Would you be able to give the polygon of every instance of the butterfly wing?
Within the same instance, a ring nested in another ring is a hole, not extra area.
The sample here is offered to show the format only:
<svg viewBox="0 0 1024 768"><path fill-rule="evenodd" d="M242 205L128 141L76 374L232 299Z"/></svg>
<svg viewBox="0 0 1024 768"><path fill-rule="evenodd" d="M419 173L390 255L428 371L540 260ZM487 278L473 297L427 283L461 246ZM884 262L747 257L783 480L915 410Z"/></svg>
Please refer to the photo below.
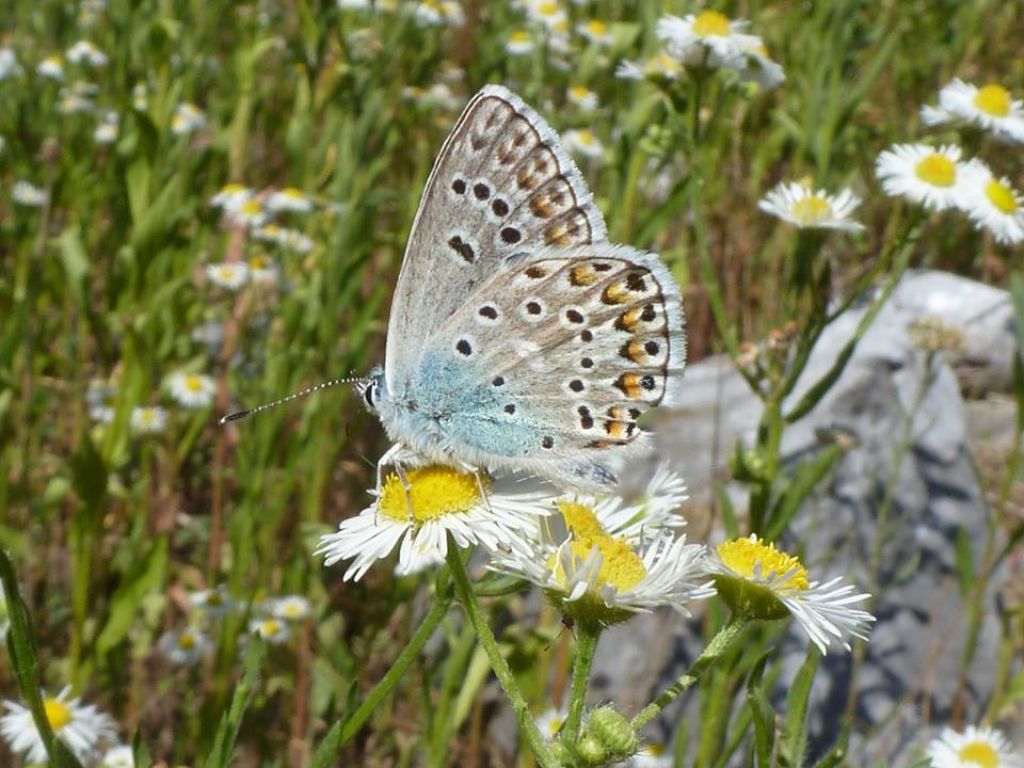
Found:
<svg viewBox="0 0 1024 768"><path fill-rule="evenodd" d="M550 243L565 246L605 241L607 229L582 176L548 124L517 96L501 86L490 85L482 89L469 103L442 148L429 177L411 232L392 304L387 336L385 375L389 389L395 391L419 360L427 336L464 304L466 297L486 282L506 257L516 252L531 251Z"/></svg>
<svg viewBox="0 0 1024 768"><path fill-rule="evenodd" d="M424 433L440 423L445 453L490 469L526 470L581 489L606 490L615 484L622 461L645 450L648 438L637 422L650 407L677 403L686 353L682 303L678 285L656 255L606 242L565 248L548 246L518 260L513 260L483 283L427 338L416 380L409 392L409 402L416 402Z"/></svg>

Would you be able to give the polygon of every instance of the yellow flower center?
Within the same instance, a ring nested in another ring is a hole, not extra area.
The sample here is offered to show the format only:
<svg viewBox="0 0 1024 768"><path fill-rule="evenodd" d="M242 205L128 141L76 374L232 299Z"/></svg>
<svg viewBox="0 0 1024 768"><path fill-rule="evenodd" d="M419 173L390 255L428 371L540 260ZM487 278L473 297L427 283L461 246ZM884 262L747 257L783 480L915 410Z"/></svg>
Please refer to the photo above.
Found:
<svg viewBox="0 0 1024 768"><path fill-rule="evenodd" d="M196 645L196 638L193 633L186 631L179 636L178 643L180 648L187 651L193 649Z"/></svg>
<svg viewBox="0 0 1024 768"><path fill-rule="evenodd" d="M754 536L724 542L718 545L716 552L724 564L734 572L751 581L755 580L756 570L762 578L770 574L786 577L775 585L803 592L809 588L809 582L806 570L797 558L779 550L772 543L766 544Z"/></svg>
<svg viewBox="0 0 1024 768"><path fill-rule="evenodd" d="M640 557L623 537L617 538L605 534L576 538L571 545L572 555L584 561L596 547L602 558L599 574L600 581L615 587L618 591L626 591L634 587L646 577L647 571Z"/></svg>
<svg viewBox="0 0 1024 768"><path fill-rule="evenodd" d="M564 718L558 717L552 717L547 724L549 734L548 735L553 738L556 737L561 729L564 722Z"/></svg>
<svg viewBox="0 0 1024 768"><path fill-rule="evenodd" d="M530 40L530 34L524 30L514 30L510 36L510 41L514 43L528 43Z"/></svg>
<svg viewBox="0 0 1024 768"><path fill-rule="evenodd" d="M1012 189L1007 185L997 180L993 179L987 182L985 186L985 193L992 205L1002 213L1009 215L1017 212L1019 207L1015 196Z"/></svg>
<svg viewBox="0 0 1024 768"><path fill-rule="evenodd" d="M584 146L593 146L596 142L596 136L589 130L580 130L577 134L577 140Z"/></svg>
<svg viewBox="0 0 1024 768"><path fill-rule="evenodd" d="M222 265L217 268L218 279L228 282L233 281L237 274L236 269L230 265Z"/></svg>
<svg viewBox="0 0 1024 768"><path fill-rule="evenodd" d="M265 226L260 229L260 233L265 236L270 237L276 237L282 232L282 228L278 225L274 224L270 224Z"/></svg>
<svg viewBox="0 0 1024 768"><path fill-rule="evenodd" d="M680 61L672 57L666 52L661 52L651 57L645 64L644 71L646 75L662 75L668 77L676 75L680 72L682 65Z"/></svg>
<svg viewBox="0 0 1024 768"><path fill-rule="evenodd" d="M977 740L966 743L959 751L958 756L962 763L974 763L983 768L996 768L999 764L999 756L995 749L988 743L984 741Z"/></svg>
<svg viewBox="0 0 1024 768"><path fill-rule="evenodd" d="M297 619L303 614L303 606L297 603L284 603L280 609L281 613L286 617L290 619Z"/></svg>
<svg viewBox="0 0 1024 768"><path fill-rule="evenodd" d="M281 194L287 197L297 200L301 201L305 199L304 195L302 191L294 187L287 187L281 191Z"/></svg>
<svg viewBox="0 0 1024 768"><path fill-rule="evenodd" d="M270 264L267 258L261 255L255 255L250 257L248 261L250 268L257 271L269 269Z"/></svg>
<svg viewBox="0 0 1024 768"><path fill-rule="evenodd" d="M559 511L562 515L568 529L577 538L597 537L605 534L605 530L590 507L575 501L559 501L558 506Z"/></svg>
<svg viewBox="0 0 1024 768"><path fill-rule="evenodd" d="M420 523L437 519L450 514L465 514L482 502L481 481L485 492L488 484L486 479L479 480L475 474L461 472L449 467L435 465L408 471L406 475L409 486L408 491L397 474L391 474L385 479L378 502L378 512L398 522L408 522L411 507L413 522Z"/></svg>
<svg viewBox="0 0 1024 768"><path fill-rule="evenodd" d="M585 30L591 35L595 37L602 37L608 34L608 27L606 23L597 19L593 19L585 22Z"/></svg>
<svg viewBox="0 0 1024 768"><path fill-rule="evenodd" d="M570 96L575 99L581 101L585 100L591 93L585 86L572 86L569 90Z"/></svg>
<svg viewBox="0 0 1024 768"><path fill-rule="evenodd" d="M954 162L944 155L939 153L932 153L916 164L915 173L919 179L933 186L942 187L950 187L956 182L956 166Z"/></svg>
<svg viewBox="0 0 1024 768"><path fill-rule="evenodd" d="M260 625L260 631L263 636L273 636L279 634L281 629L281 625L279 621L271 618L263 621Z"/></svg>
<svg viewBox="0 0 1024 768"><path fill-rule="evenodd" d="M832 208L826 198L812 194L798 200L793 203L791 210L792 215L803 224L814 224L829 219L832 215Z"/></svg>
<svg viewBox="0 0 1024 768"><path fill-rule="evenodd" d="M140 410L139 418L142 423L147 425L151 424L155 421L156 417L155 412L151 409L147 409Z"/></svg>
<svg viewBox="0 0 1024 768"><path fill-rule="evenodd" d="M241 203L240 210L244 215L254 216L259 215L262 211L261 205L259 201L251 199Z"/></svg>
<svg viewBox="0 0 1024 768"><path fill-rule="evenodd" d="M71 722L72 717L70 708L63 702L55 698L44 698L43 707L47 719L53 731L59 731Z"/></svg>
<svg viewBox="0 0 1024 768"><path fill-rule="evenodd" d="M246 189L241 183L230 183L221 189L221 194L227 196L232 196L242 192Z"/></svg>
<svg viewBox="0 0 1024 768"><path fill-rule="evenodd" d="M984 113L994 117L1005 117L1010 114L1012 102L1010 93L1000 85L992 84L980 88L974 99L974 106Z"/></svg>
<svg viewBox="0 0 1024 768"><path fill-rule="evenodd" d="M186 377L184 381L184 385L186 389L192 392L198 393L204 391L204 381L197 375L192 374Z"/></svg>
<svg viewBox="0 0 1024 768"><path fill-rule="evenodd" d="M559 5L555 2L543 2L536 8L539 15L547 17L557 15L559 12Z"/></svg>
<svg viewBox="0 0 1024 768"><path fill-rule="evenodd" d="M711 10L705 10L696 17L693 24L693 29L694 33L701 37L716 36L720 36L724 37L730 34L731 26L729 18L719 12Z"/></svg>

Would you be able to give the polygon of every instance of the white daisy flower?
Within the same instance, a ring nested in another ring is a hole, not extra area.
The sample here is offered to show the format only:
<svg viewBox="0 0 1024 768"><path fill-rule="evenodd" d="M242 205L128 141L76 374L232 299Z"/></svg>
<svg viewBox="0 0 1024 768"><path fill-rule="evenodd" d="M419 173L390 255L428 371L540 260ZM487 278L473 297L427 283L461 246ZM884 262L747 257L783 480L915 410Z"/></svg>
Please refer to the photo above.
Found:
<svg viewBox="0 0 1024 768"><path fill-rule="evenodd" d="M674 762L673 755L661 744L648 744L642 747L640 751L624 762L617 764L626 768L673 768Z"/></svg>
<svg viewBox="0 0 1024 768"><path fill-rule="evenodd" d="M173 630L163 633L157 643L158 650L173 664L185 666L193 665L212 652L213 648L211 641L199 630L192 628L185 628L178 630Z"/></svg>
<svg viewBox="0 0 1024 768"><path fill-rule="evenodd" d="M84 64L92 67L99 68L105 66L108 61L108 56L90 41L80 40L73 45L66 52L66 58L70 62L77 65Z"/></svg>
<svg viewBox="0 0 1024 768"><path fill-rule="evenodd" d="M755 82L764 91L769 91L775 89L785 81L785 73L781 65L770 58L764 45L757 48L746 51L745 55L746 59L745 64L739 71L741 82Z"/></svg>
<svg viewBox="0 0 1024 768"><path fill-rule="evenodd" d="M541 487L513 478L495 480L440 465L405 470L408 492L396 473L391 473L384 480L374 503L356 516L342 521L337 532L321 537L315 555L324 555L327 567L341 560L353 560L343 576L344 580L359 580L374 562L387 556L398 546L400 565L407 570L420 558L443 558L447 552L447 536L451 534L457 546L463 548L480 544L489 550L508 549L526 551L528 544L524 535L534 527L536 518L549 512L551 496Z"/></svg>
<svg viewBox="0 0 1024 768"><path fill-rule="evenodd" d="M134 768L135 764L133 752L131 746L122 744L113 747L107 750L100 762L100 768Z"/></svg>
<svg viewBox="0 0 1024 768"><path fill-rule="evenodd" d="M246 201L253 197L254 193L252 189L248 188L241 184L237 183L231 183L226 185L210 198L210 206L224 210L236 208Z"/></svg>
<svg viewBox="0 0 1024 768"><path fill-rule="evenodd" d="M595 92L583 86L578 85L570 87L567 91L567 99L569 103L584 111L594 111L598 106L598 97Z"/></svg>
<svg viewBox="0 0 1024 768"><path fill-rule="evenodd" d="M313 206L312 201L300 190L294 187L287 187L271 194L266 201L266 208L273 213L284 211L306 213L312 210Z"/></svg>
<svg viewBox="0 0 1024 768"><path fill-rule="evenodd" d="M510 34L505 44L506 53L511 56L522 56L530 53L535 49L536 44L532 36L528 31L521 29L517 29Z"/></svg>
<svg viewBox="0 0 1024 768"><path fill-rule="evenodd" d="M614 41L608 24L601 20L597 19L591 19L579 23L576 28L577 33L589 42L593 44L605 46L609 45Z"/></svg>
<svg viewBox="0 0 1024 768"><path fill-rule="evenodd" d="M813 190L801 182L781 183L766 194L758 204L759 209L801 229L833 229L851 232L862 231L865 226L849 218L860 205L861 200L848 189L844 189L835 195L829 195L825 190Z"/></svg>
<svg viewBox="0 0 1024 768"><path fill-rule="evenodd" d="M206 123L206 118L203 112L193 104L187 102L183 102L177 106L172 116L170 125L172 133L179 136L191 134L201 129Z"/></svg>
<svg viewBox="0 0 1024 768"><path fill-rule="evenodd" d="M707 549L701 545L687 544L684 536L677 537L665 527L650 536L644 531L637 509L618 503L588 505L577 498L558 502L559 514L534 526L531 552L495 553L491 567L495 570L521 576L541 587L564 613L576 620L606 624L618 623L637 612L646 612L666 605L686 614L685 603L715 594L708 583L697 581L707 574L703 563Z"/></svg>
<svg viewBox="0 0 1024 768"><path fill-rule="evenodd" d="M546 741L552 742L556 739L568 715L566 708L550 708L535 718L535 723L537 728Z"/></svg>
<svg viewBox="0 0 1024 768"><path fill-rule="evenodd" d="M763 42L759 37L745 33L750 23L744 20L732 20L723 14L713 10L705 10L698 14L690 14L684 17L666 16L659 20L656 27L656 34L666 45L668 53L688 66L704 66L712 68L727 67L741 69L747 52L763 48Z"/></svg>
<svg viewBox="0 0 1024 768"><path fill-rule="evenodd" d="M37 66L36 70L37 74L44 78L59 81L64 79L64 63L62 58L58 55L53 55L42 60Z"/></svg>
<svg viewBox="0 0 1024 768"><path fill-rule="evenodd" d="M834 640L847 650L851 649L847 638L852 636L866 641L868 625L875 620L871 614L849 606L870 598L868 593L854 593L854 586L840 584L841 576L824 583L810 581L806 569L797 558L775 548L774 544L766 544L753 534L748 538L729 540L718 545L707 562L708 572L715 575L715 584L719 593L732 608L759 619L777 620L791 615L824 655Z"/></svg>
<svg viewBox="0 0 1024 768"><path fill-rule="evenodd" d="M525 0L525 9L529 20L541 24L550 32L568 32L569 24L568 17L564 10L556 0Z"/></svg>
<svg viewBox="0 0 1024 768"><path fill-rule="evenodd" d="M927 753L933 768L1022 768L1024 761L1006 737L998 730L991 728L969 726L962 734L949 727L944 728L941 734L928 744Z"/></svg>
<svg viewBox="0 0 1024 768"><path fill-rule="evenodd" d="M882 183L884 191L891 196L902 196L933 211L940 211L959 206L963 199L963 179L960 148L952 144L936 148L920 144L910 145L898 144L880 154L876 161L876 174Z"/></svg>
<svg viewBox="0 0 1024 768"><path fill-rule="evenodd" d="M70 687L66 687L54 697L43 695L43 707L48 721L56 737L64 743L80 761L85 761L95 756L99 742L116 739L116 725L112 718L91 705L82 705L79 698L69 699ZM47 763L48 756L30 709L11 701L3 701L7 713L0 717L0 732L13 752L21 754L28 763Z"/></svg>
<svg viewBox="0 0 1024 768"><path fill-rule="evenodd" d="M115 404L117 389L110 383L102 379L91 379L85 395L90 418L97 423L106 424L112 423L115 413Z"/></svg>
<svg viewBox="0 0 1024 768"><path fill-rule="evenodd" d="M298 622L306 619L311 615L312 609L309 600L299 595L287 595L269 600L266 608L267 612L274 617L287 621Z"/></svg>
<svg viewBox="0 0 1024 768"><path fill-rule="evenodd" d="M230 225L241 228L258 227L263 225L268 219L268 215L261 201L254 197L243 199L237 199L224 207L224 213Z"/></svg>
<svg viewBox="0 0 1024 768"><path fill-rule="evenodd" d="M254 237L259 240L273 242L285 249L294 251L298 253L306 253L311 252L315 244L313 240L299 231L281 227L275 224L269 224L254 230Z"/></svg>
<svg viewBox="0 0 1024 768"><path fill-rule="evenodd" d="M427 26L439 26L445 24L453 26L462 26L465 22L465 17L461 5L453 0L421 0L412 9L413 18L420 24Z"/></svg>
<svg viewBox="0 0 1024 768"><path fill-rule="evenodd" d="M138 82L133 86L132 93L132 104L134 109L141 112L146 111L148 107L149 88L145 82Z"/></svg>
<svg viewBox="0 0 1024 768"><path fill-rule="evenodd" d="M108 145L114 143L117 139L119 131L119 118L116 112L109 111L104 114L102 119L95 129L93 136L95 142L102 145Z"/></svg>
<svg viewBox="0 0 1024 768"><path fill-rule="evenodd" d="M58 93L58 102L55 110L62 115L69 115L91 113L95 111L95 104L90 94L81 87L82 83L75 83L71 89L63 88Z"/></svg>
<svg viewBox="0 0 1024 768"><path fill-rule="evenodd" d="M164 431L169 417L168 411L164 408L159 406L137 406L132 409L130 416L130 426L134 434L141 436L159 434Z"/></svg>
<svg viewBox="0 0 1024 768"><path fill-rule="evenodd" d="M594 133L588 129L572 129L565 132L562 137L564 146L571 152L579 154L591 159L598 159L602 157L604 152L604 146Z"/></svg>
<svg viewBox="0 0 1024 768"><path fill-rule="evenodd" d="M683 67L680 61L664 52L660 52L642 62L625 60L620 63L615 72L615 77L627 80L662 80L673 81L678 79L683 73Z"/></svg>
<svg viewBox="0 0 1024 768"><path fill-rule="evenodd" d="M373 10L373 5L371 0L337 0L337 5L340 9L349 10Z"/></svg>
<svg viewBox="0 0 1024 768"><path fill-rule="evenodd" d="M277 264L267 256L262 254L255 254L247 260L251 282L255 285L271 286L275 285L279 279L279 269Z"/></svg>
<svg viewBox="0 0 1024 768"><path fill-rule="evenodd" d="M272 616L267 617L255 618L249 622L249 631L267 642L273 644L280 644L288 641L291 637L292 631L290 626L285 621Z"/></svg>
<svg viewBox="0 0 1024 768"><path fill-rule="evenodd" d="M166 386L172 398L180 405L187 408L203 409L209 406L213 401L217 385L212 377L202 374L179 372L175 372L167 378Z"/></svg>
<svg viewBox="0 0 1024 768"><path fill-rule="evenodd" d="M190 592L188 598L193 609L199 610L210 618L221 618L235 612L237 608L237 603L230 595L226 586L222 584L212 588Z"/></svg>
<svg viewBox="0 0 1024 768"><path fill-rule="evenodd" d="M976 225L991 231L997 243L1014 244L1024 241L1024 196L1014 188L1007 177L996 178L985 164L978 160L973 160L964 165L964 194L961 206Z"/></svg>
<svg viewBox="0 0 1024 768"><path fill-rule="evenodd" d="M232 291L240 289L249 279L248 268L244 263L234 262L220 262L206 265L206 274L209 280L216 286Z"/></svg>
<svg viewBox="0 0 1024 768"><path fill-rule="evenodd" d="M21 71L15 52L10 47L0 47L0 81L16 76Z"/></svg>
<svg viewBox="0 0 1024 768"><path fill-rule="evenodd" d="M974 125L993 134L995 138L1008 143L1024 143L1024 101L1013 98L1009 91L999 84L989 84L980 88L955 78L939 92L938 107L924 106L921 111L922 121L927 125L936 125L950 123L957 125Z"/></svg>
<svg viewBox="0 0 1024 768"><path fill-rule="evenodd" d="M45 205L49 199L46 191L24 180L18 180L13 186L11 190L11 199L16 203L28 207L41 207Z"/></svg>

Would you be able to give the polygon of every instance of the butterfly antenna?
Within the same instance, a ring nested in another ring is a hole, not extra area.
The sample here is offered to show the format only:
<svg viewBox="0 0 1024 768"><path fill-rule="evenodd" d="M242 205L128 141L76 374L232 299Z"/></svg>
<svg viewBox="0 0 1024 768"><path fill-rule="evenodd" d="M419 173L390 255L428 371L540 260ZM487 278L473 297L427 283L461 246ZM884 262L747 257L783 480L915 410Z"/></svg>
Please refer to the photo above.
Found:
<svg viewBox="0 0 1024 768"><path fill-rule="evenodd" d="M221 418L219 422L222 425L248 417L254 414L317 392L321 390L344 384L368 381L367 377L346 377L323 382L307 387L277 400L259 405L252 408L239 410L228 414Z"/></svg>

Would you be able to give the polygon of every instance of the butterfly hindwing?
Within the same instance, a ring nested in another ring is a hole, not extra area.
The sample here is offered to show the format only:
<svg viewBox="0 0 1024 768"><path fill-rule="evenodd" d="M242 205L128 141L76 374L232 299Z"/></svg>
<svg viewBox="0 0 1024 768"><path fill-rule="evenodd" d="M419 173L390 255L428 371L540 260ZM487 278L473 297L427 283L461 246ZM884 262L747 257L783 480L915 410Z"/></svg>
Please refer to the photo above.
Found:
<svg viewBox="0 0 1024 768"><path fill-rule="evenodd" d="M555 131L517 96L501 86L487 86L471 100L442 148L430 176L412 228L396 290L388 328L385 370L391 387L401 386L401 378L414 368L426 336L452 315L472 292L480 288L510 255L550 245L567 246L605 241L606 227L579 170L561 147Z"/></svg>

